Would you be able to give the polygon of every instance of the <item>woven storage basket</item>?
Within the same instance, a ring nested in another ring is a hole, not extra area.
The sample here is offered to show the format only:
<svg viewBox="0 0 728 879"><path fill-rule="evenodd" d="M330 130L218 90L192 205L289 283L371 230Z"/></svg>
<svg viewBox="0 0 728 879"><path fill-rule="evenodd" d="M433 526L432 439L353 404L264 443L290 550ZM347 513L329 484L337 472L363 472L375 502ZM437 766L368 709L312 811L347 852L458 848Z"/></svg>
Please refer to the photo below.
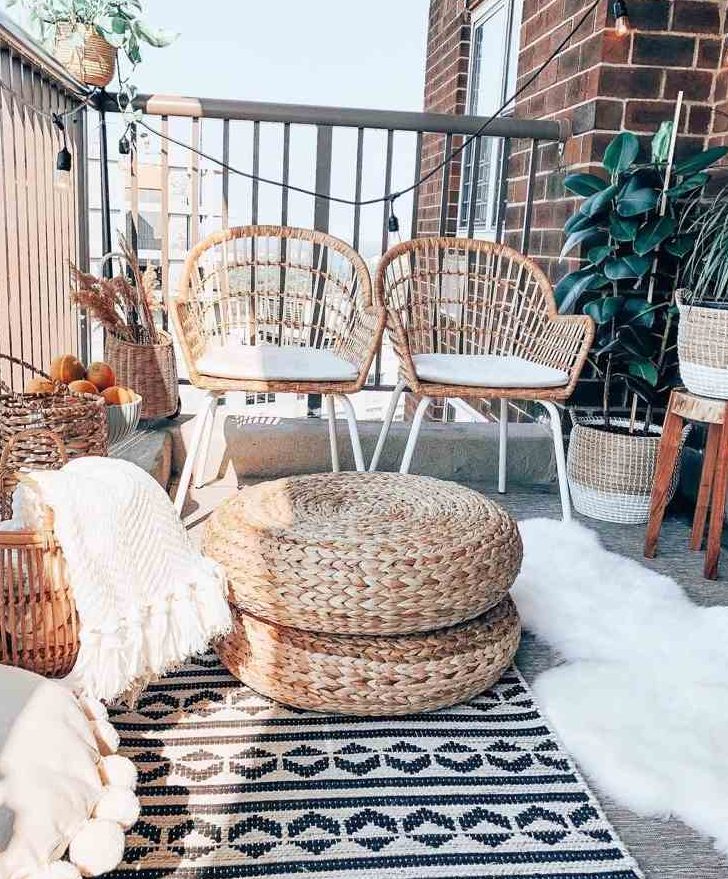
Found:
<svg viewBox="0 0 728 879"><path fill-rule="evenodd" d="M91 26L75 25L69 22L59 24L56 29L56 37L54 54L72 75L86 84L104 88L110 84L114 76L117 50ZM78 46L75 40L76 33L82 36L82 43Z"/></svg>
<svg viewBox="0 0 728 879"><path fill-rule="evenodd" d="M44 528L39 531L0 531L0 663L18 666L48 677L64 677L73 667L79 650L77 613L63 555L53 531L52 513L48 509ZM55 456L55 467L60 467L68 459L60 436L50 431L36 430L15 434L6 445L0 457L0 497L8 481L15 487L18 477L15 467L10 465L14 446L23 440L52 449ZM51 466L47 457L44 466Z"/></svg>
<svg viewBox="0 0 728 879"><path fill-rule="evenodd" d="M697 395L721 399L728 399L728 308L712 308L687 304L684 291L678 291L677 298L680 314L678 329L678 349L681 378L688 390Z"/></svg>
<svg viewBox="0 0 728 879"><path fill-rule="evenodd" d="M157 344L142 344L130 342L111 332L106 332L105 351L105 359L112 368L118 384L132 389L143 398L141 415L141 419L155 419L175 416L178 411L178 399L179 393L177 367L171 334L160 330L159 334L161 341Z"/></svg>
<svg viewBox="0 0 728 879"><path fill-rule="evenodd" d="M662 428L652 426L649 435L630 435L597 429L604 421L599 418L589 418L578 422L571 433L567 464L568 481L574 506L581 513L592 518L624 524L643 524L648 521L652 488ZM678 483L681 456L678 457L670 492L671 499ZM628 419L611 419L614 427L629 427ZM681 450L688 432L689 427L683 433Z"/></svg>
<svg viewBox="0 0 728 879"><path fill-rule="evenodd" d="M319 632L386 635L432 630L476 617L499 602L514 582L522 561L522 546L516 523L499 506L471 489L427 477L386 473L329 473L286 478L244 489L212 513L203 540L203 550L226 568L232 602L250 613L278 624Z"/></svg>
<svg viewBox="0 0 728 879"><path fill-rule="evenodd" d="M91 455L105 456L108 451L108 430L106 406L101 396L70 394L65 386L58 384L54 393L32 394L16 394L0 379L0 452L4 449L9 440L19 432L35 428L45 428L60 437L69 458ZM21 436L13 445L7 465L12 470L24 465L38 469L56 466L57 456L52 443L37 434L32 433ZM20 365L40 376L48 378L46 374L32 366L8 355L0 354L1 358ZM0 495L0 505L4 501Z"/></svg>
<svg viewBox="0 0 728 879"><path fill-rule="evenodd" d="M507 596L497 606L475 620L431 633L396 636L350 636L317 634L267 623L238 610L234 612L234 630L216 648L223 662L233 674L253 689L277 701L303 709L361 715L398 715L437 709L468 700L495 683L512 661L520 640L520 622L513 601Z"/></svg>

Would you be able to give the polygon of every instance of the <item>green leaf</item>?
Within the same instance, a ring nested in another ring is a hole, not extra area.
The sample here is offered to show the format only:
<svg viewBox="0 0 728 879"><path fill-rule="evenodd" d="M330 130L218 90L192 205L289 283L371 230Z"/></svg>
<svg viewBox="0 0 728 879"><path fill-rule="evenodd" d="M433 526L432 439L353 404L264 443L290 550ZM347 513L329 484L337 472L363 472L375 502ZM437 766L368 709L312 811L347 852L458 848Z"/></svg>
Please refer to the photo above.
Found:
<svg viewBox="0 0 728 879"><path fill-rule="evenodd" d="M635 239L639 226L639 220L633 219L626 219L614 214L610 217L609 228L609 232L612 237L619 242L629 242Z"/></svg>
<svg viewBox="0 0 728 879"><path fill-rule="evenodd" d="M653 304L646 302L641 298L635 298L626 299L623 311L628 319L629 324L642 327L649 329L654 325L656 312L665 307L665 303Z"/></svg>
<svg viewBox="0 0 728 879"><path fill-rule="evenodd" d="M695 243L695 236L688 234L680 235L666 242L664 249L669 253L674 256L681 259L688 255L694 247Z"/></svg>
<svg viewBox="0 0 728 879"><path fill-rule="evenodd" d="M713 147L682 160L674 165L674 172L679 176L691 175L704 169L715 163L728 154L728 147Z"/></svg>
<svg viewBox="0 0 728 879"><path fill-rule="evenodd" d="M638 359L631 361L628 365L628 373L633 377L644 380L649 386L656 387L658 380L658 372L653 363L646 359Z"/></svg>
<svg viewBox="0 0 728 879"><path fill-rule="evenodd" d="M596 265L600 264L613 253L613 247L608 244L604 244L590 248L587 253L587 258L591 264Z"/></svg>
<svg viewBox="0 0 728 879"><path fill-rule="evenodd" d="M622 188L616 200L617 213L625 217L633 217L651 210L656 206L659 196L657 190L643 186L638 178L630 178Z"/></svg>
<svg viewBox="0 0 728 879"><path fill-rule="evenodd" d="M639 255L645 255L653 251L675 231L676 223L672 217L665 216L656 218L650 221L640 228L634 242L634 251Z"/></svg>
<svg viewBox="0 0 728 879"><path fill-rule="evenodd" d="M591 317L597 325L601 326L612 320L619 312L624 302L624 298L620 296L608 296L586 303L583 307L583 313Z"/></svg>
<svg viewBox="0 0 728 879"><path fill-rule="evenodd" d="M578 211L565 222L564 230L567 235L586 228L597 228L597 222L590 217L585 216Z"/></svg>
<svg viewBox="0 0 728 879"><path fill-rule="evenodd" d="M605 189L592 195L583 202L579 209L582 214L589 217L593 217L603 210L611 201L618 191L618 186L614 185L610 185Z"/></svg>
<svg viewBox="0 0 728 879"><path fill-rule="evenodd" d="M671 198L679 198L697 189L701 188L710 180L710 176L706 173L702 172L687 177L675 186L667 190L667 195Z"/></svg>
<svg viewBox="0 0 728 879"><path fill-rule="evenodd" d="M141 20L137 19L134 24L134 29L137 37L152 46L158 48L163 48L169 45L176 39L178 35L170 31L160 30L156 30L150 27Z"/></svg>
<svg viewBox="0 0 728 879"><path fill-rule="evenodd" d="M637 358L648 358L654 353L654 345L651 338L645 329L629 324L620 327L618 331L619 337L624 349Z"/></svg>
<svg viewBox="0 0 728 879"><path fill-rule="evenodd" d="M564 180L564 185L565 189L578 195L586 197L603 190L607 187L608 182L593 174L585 173L574 173L566 176Z"/></svg>
<svg viewBox="0 0 728 879"><path fill-rule="evenodd" d="M129 26L126 18L119 16L115 16L117 17L112 18L111 24L111 28L114 33L119 34L124 34L127 30Z"/></svg>
<svg viewBox="0 0 728 879"><path fill-rule="evenodd" d="M624 255L626 256L612 258L607 260L604 265L603 270L606 277L611 280L635 279L642 277L651 267L652 261L649 257L637 255Z"/></svg>
<svg viewBox="0 0 728 879"><path fill-rule="evenodd" d="M631 166L637 158L639 151L639 142L636 136L629 132L620 132L610 143L605 150L602 162L605 168L613 174L617 174L625 170Z"/></svg>
<svg viewBox="0 0 728 879"><path fill-rule="evenodd" d="M668 158L674 125L674 121L663 121L653 138L651 144L651 154L652 162L656 164L665 163Z"/></svg>
<svg viewBox="0 0 728 879"><path fill-rule="evenodd" d="M567 275L557 284L554 290L556 302L561 313L572 313L579 299L587 290L592 289L591 284L601 277L600 273L591 268L577 270Z"/></svg>
<svg viewBox="0 0 728 879"><path fill-rule="evenodd" d="M604 243L606 242L606 233L597 229L591 228L578 231L571 234L568 238L563 247L559 258L562 259L577 246L584 242L596 243L598 241Z"/></svg>
<svg viewBox="0 0 728 879"><path fill-rule="evenodd" d="M630 391L647 404L652 404L656 398L656 394L652 385L642 379L629 374L619 373L615 373L614 377L622 379L625 383Z"/></svg>

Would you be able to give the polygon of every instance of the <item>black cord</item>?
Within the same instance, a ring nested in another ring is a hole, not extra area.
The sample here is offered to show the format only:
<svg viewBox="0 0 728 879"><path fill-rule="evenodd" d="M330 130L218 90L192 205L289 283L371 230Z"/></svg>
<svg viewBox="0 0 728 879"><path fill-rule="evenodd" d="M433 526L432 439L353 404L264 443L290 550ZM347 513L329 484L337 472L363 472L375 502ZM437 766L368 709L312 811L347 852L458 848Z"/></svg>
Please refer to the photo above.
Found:
<svg viewBox="0 0 728 879"><path fill-rule="evenodd" d="M594 0L589 6L573 28L548 57L526 80L481 126L476 132L466 138L457 148L453 150L437 165L404 189L387 193L379 197L361 200L338 197L275 180L241 170L189 144L161 132L143 120L136 123L161 139L185 149L233 174L258 182L267 184L331 202L351 206L366 206L386 202L390 202L390 217L394 216L393 206L396 199L418 188L449 164L486 131L489 126L522 94L538 79L543 72L557 57L599 4L602 0Z"/></svg>

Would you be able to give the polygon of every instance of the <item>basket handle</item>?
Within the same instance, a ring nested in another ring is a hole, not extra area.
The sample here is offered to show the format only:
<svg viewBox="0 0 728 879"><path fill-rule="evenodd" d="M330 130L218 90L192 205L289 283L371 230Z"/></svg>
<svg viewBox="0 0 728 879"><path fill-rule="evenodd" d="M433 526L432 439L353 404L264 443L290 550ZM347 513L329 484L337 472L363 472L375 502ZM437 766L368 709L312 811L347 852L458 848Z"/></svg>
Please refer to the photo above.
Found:
<svg viewBox="0 0 728 879"><path fill-rule="evenodd" d="M16 443L20 438L35 437L43 437L51 440L56 448L61 466L65 465L68 461L68 456L65 445L59 434L51 430L44 428L29 428L14 433L6 443L0 456L0 484L5 476L5 472L10 469L8 465L9 456Z"/></svg>
<svg viewBox="0 0 728 879"><path fill-rule="evenodd" d="M50 376L42 370L23 360L14 356L0 352L0 358L20 366L33 372L50 381L53 381ZM0 390L1 390L17 400L23 396L19 393L13 391L0 377ZM62 383L54 382L55 385L63 386Z"/></svg>

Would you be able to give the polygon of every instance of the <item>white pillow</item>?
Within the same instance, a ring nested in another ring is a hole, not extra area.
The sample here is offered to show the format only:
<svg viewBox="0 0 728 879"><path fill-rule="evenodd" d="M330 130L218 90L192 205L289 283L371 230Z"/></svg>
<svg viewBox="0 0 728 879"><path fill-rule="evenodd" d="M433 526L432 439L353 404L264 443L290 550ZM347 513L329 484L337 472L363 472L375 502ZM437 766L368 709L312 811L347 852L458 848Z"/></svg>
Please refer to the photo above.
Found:
<svg viewBox="0 0 728 879"><path fill-rule="evenodd" d="M129 788L135 784L136 774L132 764L120 757L102 757L97 742L100 737L113 740L112 729L103 715L106 711L97 703L83 706L65 686L21 669L0 665L0 878L5 879L37 879L50 876L98 875L116 867L123 856L123 828L137 821L140 805ZM70 845L73 864L62 860Z"/></svg>

